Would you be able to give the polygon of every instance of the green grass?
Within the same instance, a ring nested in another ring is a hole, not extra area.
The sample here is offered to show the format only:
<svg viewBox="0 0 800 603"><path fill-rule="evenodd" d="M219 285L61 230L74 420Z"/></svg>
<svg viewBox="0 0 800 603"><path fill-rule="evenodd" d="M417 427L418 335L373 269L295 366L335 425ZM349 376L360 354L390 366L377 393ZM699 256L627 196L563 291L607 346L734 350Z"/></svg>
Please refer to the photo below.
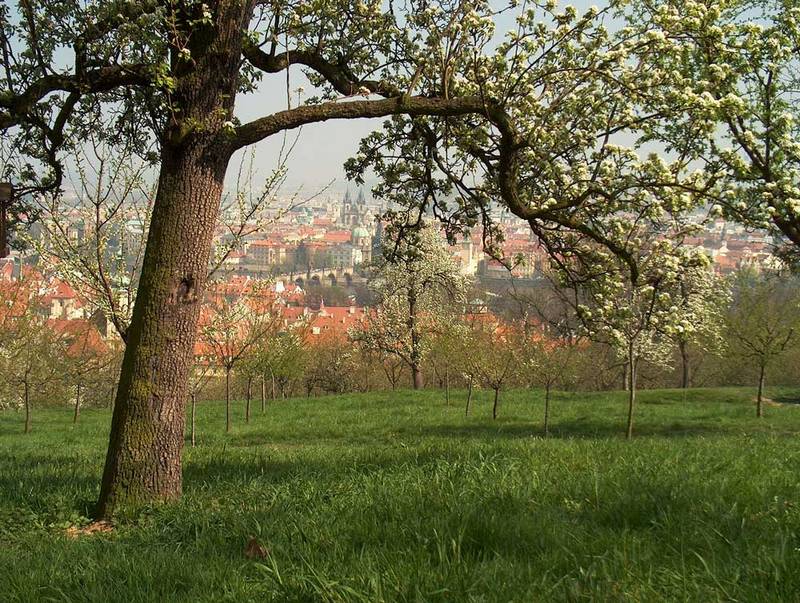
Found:
<svg viewBox="0 0 800 603"><path fill-rule="evenodd" d="M540 438L541 395L519 392L504 395L498 421L492 421L489 392L480 392L471 417L464 419L461 392L449 408L439 392L358 395L278 402L245 426L238 405L234 433L224 435L224 407L211 403L200 407L198 447L185 452L185 494L180 504L141 510L120 521L113 534L66 538L65 527L84 521L98 488L109 419L108 411L83 411L80 424L73 428L69 409L36 410L31 435L23 435L21 413L0 412L0 601L616 601L800 601L800 407L798 390L773 390L769 394L787 404L767 407L764 420L755 419L750 390L720 389L642 392L634 442L624 441L625 394L558 394L553 402L552 437ZM271 551L267 559L249 560L243 552L251 535Z"/></svg>

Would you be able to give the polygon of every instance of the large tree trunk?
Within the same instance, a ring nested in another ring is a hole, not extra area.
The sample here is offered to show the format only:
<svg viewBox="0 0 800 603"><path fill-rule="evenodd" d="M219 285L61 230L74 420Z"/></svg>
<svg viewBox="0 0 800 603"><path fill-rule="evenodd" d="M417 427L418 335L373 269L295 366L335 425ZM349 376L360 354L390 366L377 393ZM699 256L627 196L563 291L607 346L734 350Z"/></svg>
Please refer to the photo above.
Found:
<svg viewBox="0 0 800 603"><path fill-rule="evenodd" d="M76 399L74 409L73 420L73 424L77 424L79 419L80 411L81 389L81 384L79 381L76 386Z"/></svg>
<svg viewBox="0 0 800 603"><path fill-rule="evenodd" d="M634 409L635 409L637 377L636 368L636 357L631 353L628 360L629 388L628 413L626 433L626 439L631 439L633 434Z"/></svg>
<svg viewBox="0 0 800 603"><path fill-rule="evenodd" d="M760 367L758 387L757 396L757 406L756 413L758 418L763 417L763 398L765 383L765 368L762 364Z"/></svg>
<svg viewBox="0 0 800 603"><path fill-rule="evenodd" d="M679 348L681 356L682 366L682 372L681 387L684 389L689 389L691 382L691 369L687 343L683 341L679 341Z"/></svg>
<svg viewBox="0 0 800 603"><path fill-rule="evenodd" d="M205 165L201 157L164 158L138 293L130 326L113 416L109 447L98 509L99 516L109 516L117 505L130 501L146 501L178 498L181 493L181 452L183 441L184 403L199 306L197 301L205 282L211 239L222 187L224 169Z"/></svg>
<svg viewBox="0 0 800 603"><path fill-rule="evenodd" d="M181 464L187 382L195 337L199 305L208 272L210 251L230 149L219 141L224 122L230 118L239 81L242 32L249 23L253 0L220 0L214 7L214 24L198 25L179 15L177 26L192 32L189 44L191 61L179 59L177 49L172 49L172 65L177 84L171 99L177 109L162 136L160 173L140 279L126 345L111 426L109 444L96 515L107 518L122 504L177 499L182 491Z"/></svg>

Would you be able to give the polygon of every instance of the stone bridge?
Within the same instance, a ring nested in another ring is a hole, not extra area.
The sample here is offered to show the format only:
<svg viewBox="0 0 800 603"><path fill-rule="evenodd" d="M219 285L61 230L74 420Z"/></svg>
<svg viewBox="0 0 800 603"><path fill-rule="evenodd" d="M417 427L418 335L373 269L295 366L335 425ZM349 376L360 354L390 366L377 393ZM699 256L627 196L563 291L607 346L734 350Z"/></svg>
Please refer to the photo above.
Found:
<svg viewBox="0 0 800 603"><path fill-rule="evenodd" d="M366 282L365 278L355 274L352 268L329 268L327 269L313 269L302 273L286 274L279 277L303 287L311 283L326 286L349 286L355 284L362 284Z"/></svg>

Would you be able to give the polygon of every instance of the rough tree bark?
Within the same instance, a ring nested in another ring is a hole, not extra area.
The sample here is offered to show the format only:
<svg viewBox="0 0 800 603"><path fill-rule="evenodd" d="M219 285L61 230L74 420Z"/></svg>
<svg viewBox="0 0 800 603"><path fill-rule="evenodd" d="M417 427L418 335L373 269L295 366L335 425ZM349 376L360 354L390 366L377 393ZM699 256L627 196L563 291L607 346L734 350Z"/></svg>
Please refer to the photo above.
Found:
<svg viewBox="0 0 800 603"><path fill-rule="evenodd" d="M494 388L494 400L492 412L492 416L493 420L497 418L498 405L499 399L499 393L500 389L501 388L498 387Z"/></svg>
<svg viewBox="0 0 800 603"><path fill-rule="evenodd" d="M204 284L214 223L221 193L224 170L218 165L207 165L206 150L201 148L174 152L169 147L165 152L139 289L128 337L112 422L111 438L98 507L98 516L109 516L117 505L142 499L175 499L181 495L181 447L183 439L183 405L198 314L197 298ZM176 236L181 242L173 246L170 241Z"/></svg>
<svg viewBox="0 0 800 603"><path fill-rule="evenodd" d="M219 143L219 135L232 110L239 78L242 35L251 15L252 1L223 0L218 4L216 22L191 34L191 65L183 64L177 49L172 50L173 71L178 75L172 100L179 109L161 138L161 164L148 239L115 402L108 449L96 514L100 518L110 517L119 506L129 503L178 499L182 490L181 468L186 390L199 309L198 300L205 286L212 239L231 150Z"/></svg>

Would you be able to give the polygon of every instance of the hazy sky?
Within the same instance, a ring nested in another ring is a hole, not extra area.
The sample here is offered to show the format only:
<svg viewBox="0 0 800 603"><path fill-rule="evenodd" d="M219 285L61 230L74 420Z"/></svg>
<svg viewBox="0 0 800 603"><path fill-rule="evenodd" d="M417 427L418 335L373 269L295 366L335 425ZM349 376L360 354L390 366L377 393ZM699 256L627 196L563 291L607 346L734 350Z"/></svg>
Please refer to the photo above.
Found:
<svg viewBox="0 0 800 603"><path fill-rule="evenodd" d="M349 185L352 190L356 186L346 181L343 168L344 161L356 152L361 138L380 126L385 118L366 120L332 120L321 124L307 125L300 130L298 139L291 157L287 163L288 175L284 192L294 192L301 186L304 194L313 193L333 181L331 192L343 193ZM257 93L237 97L236 116L244 122L286 108L286 73L264 77ZM256 164L265 174L275 168L282 141L282 137L275 136L255 146ZM314 92L299 68L291 68L289 89L294 90L301 86L305 88L307 96ZM513 13L506 13L499 16L496 22L496 33L499 38L515 26ZM238 156L231 164L228 175L228 187L235 186L239 160ZM593 3L588 0L578 0L571 3L580 11L586 10ZM298 133L296 129L287 135L291 142ZM498 7L507 5L505 1L492 2ZM567 2L559 2L561 7ZM293 106L298 103L293 98ZM604 2L597 2L600 7Z"/></svg>
<svg viewBox="0 0 800 603"><path fill-rule="evenodd" d="M324 123L308 125L286 133L286 145L296 142L287 164L288 171L285 192L295 192L300 185L305 194L313 193L334 180L331 190L343 192L348 185L344 175L343 162L356 152L361 138L380 126L383 119L333 120ZM258 92L248 95L240 95L237 99L236 116L244 122L287 108L285 73L264 77ZM275 169L284 139L282 135L277 135L255 145L255 165L266 174ZM307 95L313 91L299 68L291 68L290 73L290 90L304 86ZM228 175L229 186L234 186L241 157L241 153L231 162ZM298 104L296 98L292 100L293 107ZM350 187L356 188L351 182Z"/></svg>

